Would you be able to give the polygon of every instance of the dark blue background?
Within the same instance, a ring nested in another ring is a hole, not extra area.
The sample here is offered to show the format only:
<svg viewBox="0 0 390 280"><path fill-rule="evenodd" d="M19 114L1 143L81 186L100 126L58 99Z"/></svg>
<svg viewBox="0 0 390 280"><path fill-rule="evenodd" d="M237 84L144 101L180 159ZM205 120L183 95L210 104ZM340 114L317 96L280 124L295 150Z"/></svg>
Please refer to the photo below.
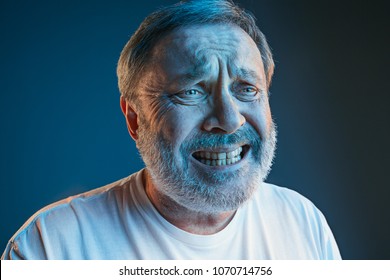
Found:
<svg viewBox="0 0 390 280"><path fill-rule="evenodd" d="M295 189L313 201L325 214L338 242L343 257L347 259L390 259L390 250L389 171L389 50L385 1L343 1L336 2L322 1L249 1L239 1L254 12L273 49L276 62L276 71L271 91L271 103L273 114L279 128L279 142L276 161L268 181ZM0 160L1 211L0 250L4 248L8 239L35 211L56 200L112 182L140 169L143 165L129 136L120 109L115 68L121 49L143 18L157 7L174 1L16 1L0 1L0 60L0 121L1 125Z"/></svg>

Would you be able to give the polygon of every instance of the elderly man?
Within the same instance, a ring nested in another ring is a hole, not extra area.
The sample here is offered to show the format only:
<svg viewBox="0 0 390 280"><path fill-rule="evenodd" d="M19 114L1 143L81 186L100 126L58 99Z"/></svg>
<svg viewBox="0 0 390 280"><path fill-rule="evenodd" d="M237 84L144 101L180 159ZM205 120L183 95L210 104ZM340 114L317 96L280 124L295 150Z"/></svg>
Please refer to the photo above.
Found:
<svg viewBox="0 0 390 280"><path fill-rule="evenodd" d="M118 66L119 87L121 92L120 102L130 135L134 139L147 168L124 179L103 187L53 204L38 212L13 236L1 258L7 259L339 259L340 255L335 241L323 215L310 201L293 191L265 183L265 179L270 169L276 144L276 129L272 119L268 99L268 93L274 66L271 53L265 38L256 25L253 17L230 1L190 1L163 8L147 17L123 49Z"/></svg>

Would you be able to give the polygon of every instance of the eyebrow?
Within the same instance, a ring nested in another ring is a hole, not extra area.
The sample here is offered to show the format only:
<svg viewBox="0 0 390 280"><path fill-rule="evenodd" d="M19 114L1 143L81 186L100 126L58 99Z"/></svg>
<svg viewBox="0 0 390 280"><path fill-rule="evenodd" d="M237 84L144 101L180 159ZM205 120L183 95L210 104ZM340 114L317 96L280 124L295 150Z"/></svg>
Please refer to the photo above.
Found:
<svg viewBox="0 0 390 280"><path fill-rule="evenodd" d="M180 79L181 79L185 82L191 82L195 80L198 80L205 76L207 73L206 69L199 67L197 67L195 68L181 76Z"/></svg>
<svg viewBox="0 0 390 280"><path fill-rule="evenodd" d="M254 81L259 82L262 80L258 72L250 69L242 68L238 68L228 72L236 79L241 79ZM201 66L195 66L194 68L180 76L180 80L184 82L191 82L195 80L199 80L207 74L208 69L203 65Z"/></svg>
<svg viewBox="0 0 390 280"><path fill-rule="evenodd" d="M233 76L237 79L240 79L253 80L257 82L261 82L261 80L262 80L260 75L258 75L258 72L250 69L242 68L237 68L232 71Z"/></svg>

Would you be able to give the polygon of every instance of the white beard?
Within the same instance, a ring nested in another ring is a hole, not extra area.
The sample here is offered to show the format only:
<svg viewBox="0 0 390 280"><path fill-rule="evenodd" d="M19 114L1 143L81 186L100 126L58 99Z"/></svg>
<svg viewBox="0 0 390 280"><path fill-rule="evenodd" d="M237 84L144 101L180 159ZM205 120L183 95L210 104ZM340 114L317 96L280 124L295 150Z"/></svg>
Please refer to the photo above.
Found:
<svg viewBox="0 0 390 280"><path fill-rule="evenodd" d="M151 176L154 185L158 192L168 197L183 207L195 212L210 214L215 214L228 211L236 210L250 198L270 172L276 148L276 126L272 123L269 135L262 140L254 128L247 123L232 135L222 135L207 133L203 133L191 138L195 140L185 142L180 146L181 165L175 157L172 146L163 136L152 131L146 123L139 123L137 146ZM244 139L249 143L251 156L243 167L233 172L199 172L195 169L189 169L188 160L190 147L204 148L218 147L223 143L235 144Z"/></svg>

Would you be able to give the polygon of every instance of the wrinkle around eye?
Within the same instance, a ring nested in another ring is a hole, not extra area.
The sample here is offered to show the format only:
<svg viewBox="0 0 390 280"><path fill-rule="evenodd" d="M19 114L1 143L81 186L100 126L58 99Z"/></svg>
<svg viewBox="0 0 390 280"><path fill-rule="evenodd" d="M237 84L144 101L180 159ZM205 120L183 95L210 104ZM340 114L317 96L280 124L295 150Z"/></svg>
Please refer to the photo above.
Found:
<svg viewBox="0 0 390 280"><path fill-rule="evenodd" d="M234 92L235 97L239 100L245 102L251 102L260 99L262 94L262 91L257 88L253 86L241 86L243 87L238 87Z"/></svg>
<svg viewBox="0 0 390 280"><path fill-rule="evenodd" d="M150 108L151 120L155 122L162 119L164 115L174 108L174 107L170 99L165 96L164 97L156 98L152 99L150 103Z"/></svg>
<svg viewBox="0 0 390 280"><path fill-rule="evenodd" d="M202 102L202 101L206 99L207 95L201 91L196 89L190 89L188 90L181 91L179 92L171 95L170 97L173 103L175 104L191 106L195 106Z"/></svg>

